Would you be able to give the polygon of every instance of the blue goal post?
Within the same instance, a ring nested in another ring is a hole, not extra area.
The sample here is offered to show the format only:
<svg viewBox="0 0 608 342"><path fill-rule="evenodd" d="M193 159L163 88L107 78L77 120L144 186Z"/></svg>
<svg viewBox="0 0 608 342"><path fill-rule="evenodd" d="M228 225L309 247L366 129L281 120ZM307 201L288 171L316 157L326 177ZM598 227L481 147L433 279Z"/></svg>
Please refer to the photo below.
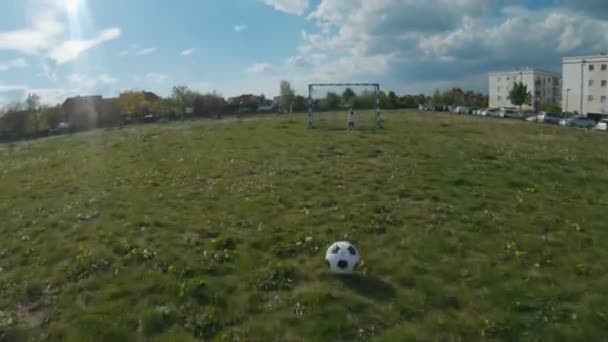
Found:
<svg viewBox="0 0 608 342"><path fill-rule="evenodd" d="M372 87L375 89L376 101L375 114L377 127L381 127L380 108L380 87L379 83L314 83L309 85L308 110L308 127L313 129L313 93L315 87Z"/></svg>

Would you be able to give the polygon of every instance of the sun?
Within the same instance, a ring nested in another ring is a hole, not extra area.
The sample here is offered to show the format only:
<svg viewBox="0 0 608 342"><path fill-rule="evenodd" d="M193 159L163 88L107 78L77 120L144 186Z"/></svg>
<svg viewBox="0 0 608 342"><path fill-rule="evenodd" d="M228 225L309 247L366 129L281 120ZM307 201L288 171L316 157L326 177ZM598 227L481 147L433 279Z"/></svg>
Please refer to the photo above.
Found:
<svg viewBox="0 0 608 342"><path fill-rule="evenodd" d="M79 7L79 4L80 0L64 0L65 2L65 7L68 13L73 14L77 12Z"/></svg>

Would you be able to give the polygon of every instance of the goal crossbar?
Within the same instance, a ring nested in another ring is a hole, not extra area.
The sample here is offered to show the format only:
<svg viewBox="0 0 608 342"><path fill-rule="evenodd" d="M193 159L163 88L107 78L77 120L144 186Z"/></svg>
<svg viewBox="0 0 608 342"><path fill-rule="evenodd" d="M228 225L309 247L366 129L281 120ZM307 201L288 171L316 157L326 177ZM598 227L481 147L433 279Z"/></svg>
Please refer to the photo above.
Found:
<svg viewBox="0 0 608 342"><path fill-rule="evenodd" d="M375 119L377 127L381 127L380 114L380 87L379 83L313 83L309 85L308 110L308 124L309 128L313 128L313 92L315 87L373 87L375 90L376 99L375 114Z"/></svg>

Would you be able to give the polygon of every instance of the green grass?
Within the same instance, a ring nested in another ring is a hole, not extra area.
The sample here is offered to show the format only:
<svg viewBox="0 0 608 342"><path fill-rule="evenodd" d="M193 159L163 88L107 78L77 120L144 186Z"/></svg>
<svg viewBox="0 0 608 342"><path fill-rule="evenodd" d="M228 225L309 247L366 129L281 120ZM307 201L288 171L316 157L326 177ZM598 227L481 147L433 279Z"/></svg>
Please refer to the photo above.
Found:
<svg viewBox="0 0 608 342"><path fill-rule="evenodd" d="M495 340L602 340L608 330L608 229L608 134L505 120L409 112L387 112L385 130L335 131L324 129L307 130L305 116L141 126L0 146L0 340L103 341L304 341L372 340L383 341L428 340L446 341ZM331 242L345 238L360 248L364 262L357 276L342 278L326 274L324 252Z"/></svg>

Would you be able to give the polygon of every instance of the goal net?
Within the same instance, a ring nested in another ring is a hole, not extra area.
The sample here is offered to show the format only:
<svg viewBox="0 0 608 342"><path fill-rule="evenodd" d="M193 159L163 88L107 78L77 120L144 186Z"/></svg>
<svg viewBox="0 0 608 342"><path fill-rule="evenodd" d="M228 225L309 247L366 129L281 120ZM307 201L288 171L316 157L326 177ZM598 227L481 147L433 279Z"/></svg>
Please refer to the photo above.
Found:
<svg viewBox="0 0 608 342"><path fill-rule="evenodd" d="M308 124L309 128L322 128L334 130L344 130L349 129L349 121L353 121L353 125L352 129L372 129L381 127L380 114L380 100L379 102L380 88L378 83L325 83L321 84L309 84L308 113ZM354 114L349 120L349 114L352 108Z"/></svg>

